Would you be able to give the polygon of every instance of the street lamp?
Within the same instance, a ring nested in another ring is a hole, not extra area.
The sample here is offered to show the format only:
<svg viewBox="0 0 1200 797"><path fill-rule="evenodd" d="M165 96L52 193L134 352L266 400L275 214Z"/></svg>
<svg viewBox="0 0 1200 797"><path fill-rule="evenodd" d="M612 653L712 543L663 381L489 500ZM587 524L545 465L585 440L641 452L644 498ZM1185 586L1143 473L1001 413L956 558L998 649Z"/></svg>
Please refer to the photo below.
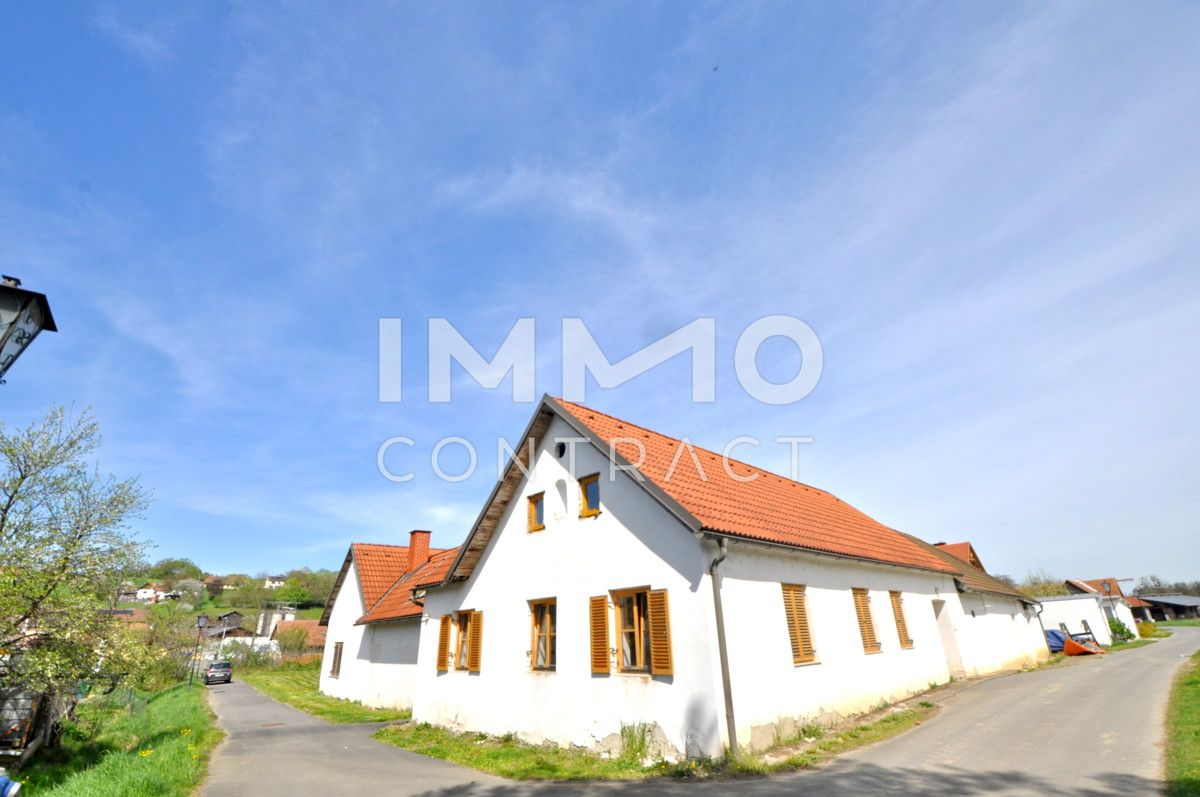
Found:
<svg viewBox="0 0 1200 797"><path fill-rule="evenodd" d="M201 636L208 623L209 618L204 614L200 614L196 619L197 635L197 639L193 654L189 671L189 680L188 684L190 689L193 681L194 673L196 667L196 661L201 641Z"/></svg>
<svg viewBox="0 0 1200 797"><path fill-rule="evenodd" d="M3 274L0 278L0 385L4 381L3 377L14 362L42 330L58 331L45 295L20 288L21 281L14 277Z"/></svg>

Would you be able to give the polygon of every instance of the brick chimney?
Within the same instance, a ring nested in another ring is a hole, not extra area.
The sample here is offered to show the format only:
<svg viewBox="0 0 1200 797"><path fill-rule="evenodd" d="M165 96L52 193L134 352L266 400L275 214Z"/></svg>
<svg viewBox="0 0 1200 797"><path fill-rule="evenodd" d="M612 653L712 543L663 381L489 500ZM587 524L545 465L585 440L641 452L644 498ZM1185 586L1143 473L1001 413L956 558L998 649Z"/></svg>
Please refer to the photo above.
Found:
<svg viewBox="0 0 1200 797"><path fill-rule="evenodd" d="M431 532L424 530L414 530L410 532L408 569L412 571L426 563L430 557L429 553Z"/></svg>

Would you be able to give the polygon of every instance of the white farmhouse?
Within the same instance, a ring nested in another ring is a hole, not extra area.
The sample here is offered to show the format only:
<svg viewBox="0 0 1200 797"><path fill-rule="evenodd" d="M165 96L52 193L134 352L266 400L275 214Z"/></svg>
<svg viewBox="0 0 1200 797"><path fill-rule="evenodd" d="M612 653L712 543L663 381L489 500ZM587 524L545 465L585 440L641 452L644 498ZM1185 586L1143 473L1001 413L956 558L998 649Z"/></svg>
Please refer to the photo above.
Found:
<svg viewBox="0 0 1200 797"><path fill-rule="evenodd" d="M332 696L359 701L373 707L409 709L416 676L419 606L410 600L413 586L425 580L440 582L457 549L447 551L429 548L430 531L416 530L411 532L408 546L357 543L351 544L319 623L327 628L319 690ZM377 609L368 622L368 612Z"/></svg>
<svg viewBox="0 0 1200 797"><path fill-rule="evenodd" d="M625 724L648 723L669 755L719 754L727 746L768 744L776 732L808 718L856 712L921 691L960 672L982 672L1029 663L1047 655L1033 601L967 562L877 522L830 494L575 404L546 397L538 407L510 464L441 580L412 579L394 586L391 599L411 613L397 620L370 614L370 594L342 601L360 558L353 547L341 576L342 592L331 605L323 692L380 703L379 668L402 666L417 688L410 689L414 719L459 728L579 745L611 744ZM420 635L412 648L408 628Z"/></svg>

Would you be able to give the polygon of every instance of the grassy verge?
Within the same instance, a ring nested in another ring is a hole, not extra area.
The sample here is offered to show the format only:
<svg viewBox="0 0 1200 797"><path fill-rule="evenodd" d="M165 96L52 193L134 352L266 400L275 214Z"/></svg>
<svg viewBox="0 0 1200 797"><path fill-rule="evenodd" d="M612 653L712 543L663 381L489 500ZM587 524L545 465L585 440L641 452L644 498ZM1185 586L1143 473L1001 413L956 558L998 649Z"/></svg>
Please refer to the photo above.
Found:
<svg viewBox="0 0 1200 797"><path fill-rule="evenodd" d="M275 668L252 669L240 670L234 674L270 697L312 715L334 723L356 723L389 721L408 718L410 712L387 709L374 709L354 701L333 698L318 692L320 661L303 664L285 664Z"/></svg>
<svg viewBox="0 0 1200 797"><path fill-rule="evenodd" d="M1170 797L1200 797L1200 652L1196 652L1173 686L1168 709L1166 764L1168 786L1167 793Z"/></svg>
<svg viewBox="0 0 1200 797"><path fill-rule="evenodd" d="M190 794L204 776L211 751L222 737L208 708L203 689L181 685L158 693L93 697L79 704L75 722L65 724L61 747L39 753L17 776L28 793L58 797L152 797Z"/></svg>
<svg viewBox="0 0 1200 797"><path fill-rule="evenodd" d="M1114 652L1142 647L1147 645L1154 644L1158 638L1142 638L1123 642L1117 642L1104 649L1109 652ZM1169 636L1169 633L1165 635Z"/></svg>
<svg viewBox="0 0 1200 797"><path fill-rule="evenodd" d="M479 733L459 733L424 723L383 728L374 735L377 740L418 753L450 761L504 777L521 780L578 780L646 777L652 773L638 761L619 758L603 758L588 751L562 748L555 745L532 745L517 741L513 735L497 737Z"/></svg>
<svg viewBox="0 0 1200 797"><path fill-rule="evenodd" d="M1200 620L1194 619L1181 619L1183 620L1159 621L1155 624L1159 626L1176 627L1195 627L1200 626Z"/></svg>
<svg viewBox="0 0 1200 797"><path fill-rule="evenodd" d="M384 728L374 735L377 740L415 752L450 761L503 777L521 780L570 780L623 779L653 777L698 778L754 776L809 768L843 752L883 740L919 724L936 711L934 704L922 701L917 707L897 711L791 749L787 747L787 741L762 754L743 753L738 755L673 763L661 762L646 766L640 758L645 746L634 744L634 753L603 757L589 751L561 748L554 745L531 745L519 741L512 735L498 737L477 733L458 733L424 723ZM822 737L821 731L805 730Z"/></svg>

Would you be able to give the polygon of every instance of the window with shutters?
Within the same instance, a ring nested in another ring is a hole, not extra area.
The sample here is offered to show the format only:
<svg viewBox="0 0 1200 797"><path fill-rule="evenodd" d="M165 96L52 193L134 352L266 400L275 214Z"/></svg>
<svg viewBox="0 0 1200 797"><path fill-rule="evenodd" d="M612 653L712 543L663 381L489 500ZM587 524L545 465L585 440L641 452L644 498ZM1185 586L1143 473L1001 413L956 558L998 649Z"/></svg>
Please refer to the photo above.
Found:
<svg viewBox="0 0 1200 797"><path fill-rule="evenodd" d="M666 590L649 590L644 588L613 592L614 615L618 649L617 654L618 669L623 672L648 672L655 675L670 675L673 671L670 637L669 612Z"/></svg>
<svg viewBox="0 0 1200 797"><path fill-rule="evenodd" d="M793 663L797 665L815 662L816 658L808 620L804 585L782 584L783 602L792 651Z"/></svg>
<svg viewBox="0 0 1200 797"><path fill-rule="evenodd" d="M589 597L589 620L591 672L595 675L606 675L611 671L610 658L608 612L608 600L605 595Z"/></svg>
<svg viewBox="0 0 1200 797"><path fill-rule="evenodd" d="M864 588L853 588L852 593L863 645L864 653L871 654L880 652L881 646L877 639L871 616L868 591Z"/></svg>
<svg viewBox="0 0 1200 797"><path fill-rule="evenodd" d="M455 620L456 630L456 643L454 661L455 668L475 673L480 671L480 665L483 617L480 611L461 611L456 614Z"/></svg>
<svg viewBox="0 0 1200 797"><path fill-rule="evenodd" d="M343 643L337 641L334 645L330 671L330 676L334 678L339 677L342 658L343 647Z"/></svg>
<svg viewBox="0 0 1200 797"><path fill-rule="evenodd" d="M530 601L532 630L531 665L533 670L552 671L556 666L556 599Z"/></svg>
<svg viewBox="0 0 1200 797"><path fill-rule="evenodd" d="M544 518L544 503L545 494L542 492L528 497L528 531L533 532L539 531L545 529Z"/></svg>
<svg viewBox="0 0 1200 797"><path fill-rule="evenodd" d="M588 517L598 515L600 511L600 496L599 473L582 477L579 481L581 496L581 506L580 517Z"/></svg>
<svg viewBox="0 0 1200 797"><path fill-rule="evenodd" d="M909 649L913 648L913 641L909 635L903 609L903 600L900 591L891 591L889 592L901 649Z"/></svg>
<svg viewBox="0 0 1200 797"><path fill-rule="evenodd" d="M440 620L436 668L438 672L447 672L449 668L450 635L451 631L452 619L450 615L443 615Z"/></svg>

